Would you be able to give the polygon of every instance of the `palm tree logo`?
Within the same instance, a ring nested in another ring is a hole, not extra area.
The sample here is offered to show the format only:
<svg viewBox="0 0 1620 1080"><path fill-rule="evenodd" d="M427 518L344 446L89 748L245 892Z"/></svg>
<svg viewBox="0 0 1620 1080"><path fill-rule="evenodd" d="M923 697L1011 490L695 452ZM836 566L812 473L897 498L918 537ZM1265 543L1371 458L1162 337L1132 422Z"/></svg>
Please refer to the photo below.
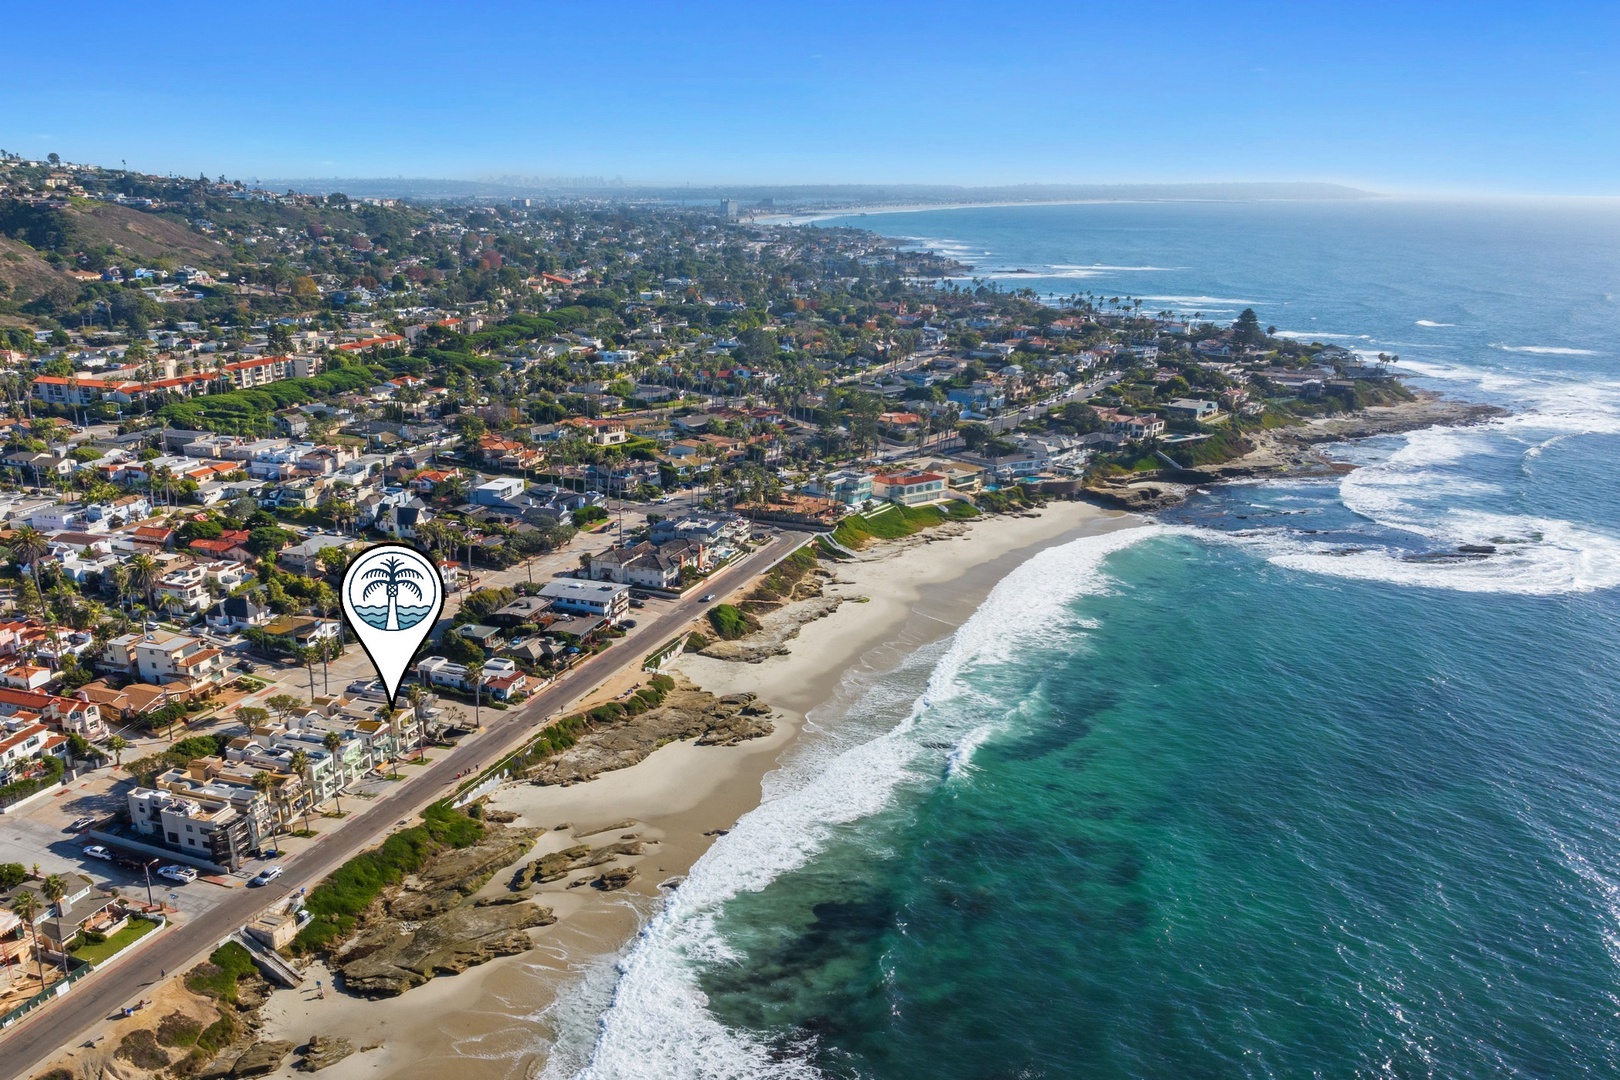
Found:
<svg viewBox="0 0 1620 1080"><path fill-rule="evenodd" d="M391 553L363 561L350 576L349 588L354 613L375 629L390 631L409 629L422 621L435 608L437 600L431 575L409 558Z"/></svg>

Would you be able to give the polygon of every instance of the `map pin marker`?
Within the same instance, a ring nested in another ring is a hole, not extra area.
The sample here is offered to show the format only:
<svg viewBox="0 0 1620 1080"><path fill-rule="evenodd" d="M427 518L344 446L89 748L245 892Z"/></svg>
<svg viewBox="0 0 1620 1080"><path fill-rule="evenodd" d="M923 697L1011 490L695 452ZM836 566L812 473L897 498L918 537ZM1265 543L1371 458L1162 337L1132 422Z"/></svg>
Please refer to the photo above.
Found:
<svg viewBox="0 0 1620 1080"><path fill-rule="evenodd" d="M391 706L404 675L420 646L435 625L443 608L444 592L436 566L419 550L400 544L384 543L367 549L349 564L340 595L344 614L383 682Z"/></svg>

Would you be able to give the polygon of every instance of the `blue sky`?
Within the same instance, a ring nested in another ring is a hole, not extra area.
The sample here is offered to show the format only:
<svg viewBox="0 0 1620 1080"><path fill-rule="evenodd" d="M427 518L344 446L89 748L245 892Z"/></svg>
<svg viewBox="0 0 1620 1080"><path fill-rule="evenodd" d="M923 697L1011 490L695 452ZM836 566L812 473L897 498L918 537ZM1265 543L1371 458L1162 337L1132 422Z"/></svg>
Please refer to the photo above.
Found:
<svg viewBox="0 0 1620 1080"><path fill-rule="evenodd" d="M1090 3L990 2L766 4L675 3L426 2L136 5L88 0L71 6L19 4L5 16L12 46L0 78L0 147L35 156L234 177L596 175L646 182L912 182L977 183L1336 179L1384 191L1620 195L1620 4L1576 3Z"/></svg>

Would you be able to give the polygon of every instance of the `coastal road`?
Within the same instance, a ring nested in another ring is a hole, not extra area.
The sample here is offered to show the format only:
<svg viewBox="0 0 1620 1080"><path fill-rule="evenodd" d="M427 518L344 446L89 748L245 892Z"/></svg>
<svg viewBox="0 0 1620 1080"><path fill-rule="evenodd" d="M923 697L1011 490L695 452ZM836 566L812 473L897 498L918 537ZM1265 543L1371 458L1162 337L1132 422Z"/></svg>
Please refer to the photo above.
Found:
<svg viewBox="0 0 1620 1080"><path fill-rule="evenodd" d="M564 711L615 674L637 669L648 654L672 638L709 607L695 596L675 603L641 632L582 663L517 708L496 716L481 732L440 753L427 768L369 803L366 809L323 836L304 854L287 864L285 873L271 887L235 889L227 899L195 918L161 933L110 970L90 975L62 998L36 1011L0 1036L0 1080L27 1077L63 1050L81 1044L101 1022L149 993L159 980L153 968L177 975L202 959L235 930L276 901L304 886L312 888L340 865L452 790L460 773L494 763L540 729L550 715ZM810 538L809 532L778 534L761 549L712 576L698 596L713 592L722 598L762 575Z"/></svg>

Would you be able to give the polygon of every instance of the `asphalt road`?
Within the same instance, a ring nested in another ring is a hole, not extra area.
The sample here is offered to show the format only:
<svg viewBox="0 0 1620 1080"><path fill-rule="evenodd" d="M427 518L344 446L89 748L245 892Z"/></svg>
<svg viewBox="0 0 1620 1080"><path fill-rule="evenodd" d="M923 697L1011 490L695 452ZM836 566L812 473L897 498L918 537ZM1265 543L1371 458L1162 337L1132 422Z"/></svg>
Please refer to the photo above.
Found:
<svg viewBox="0 0 1620 1080"><path fill-rule="evenodd" d="M97 973L76 984L64 997L39 1009L0 1036L0 1075L7 1079L29 1076L61 1051L84 1042L102 1022L149 993L157 981L152 969L178 974L206 957L218 944L274 902L303 887L311 888L344 862L448 792L463 771L494 762L537 731L551 714L561 712L611 677L639 665L652 650L665 643L709 606L697 598L711 592L723 597L768 570L808 538L809 533L784 533L750 556L716 574L702 593L675 604L637 635L588 660L514 710L494 713L483 731L440 755L423 771L370 802L364 812L350 818L286 867L284 874L269 887L240 889L206 912L159 935L109 970Z"/></svg>

